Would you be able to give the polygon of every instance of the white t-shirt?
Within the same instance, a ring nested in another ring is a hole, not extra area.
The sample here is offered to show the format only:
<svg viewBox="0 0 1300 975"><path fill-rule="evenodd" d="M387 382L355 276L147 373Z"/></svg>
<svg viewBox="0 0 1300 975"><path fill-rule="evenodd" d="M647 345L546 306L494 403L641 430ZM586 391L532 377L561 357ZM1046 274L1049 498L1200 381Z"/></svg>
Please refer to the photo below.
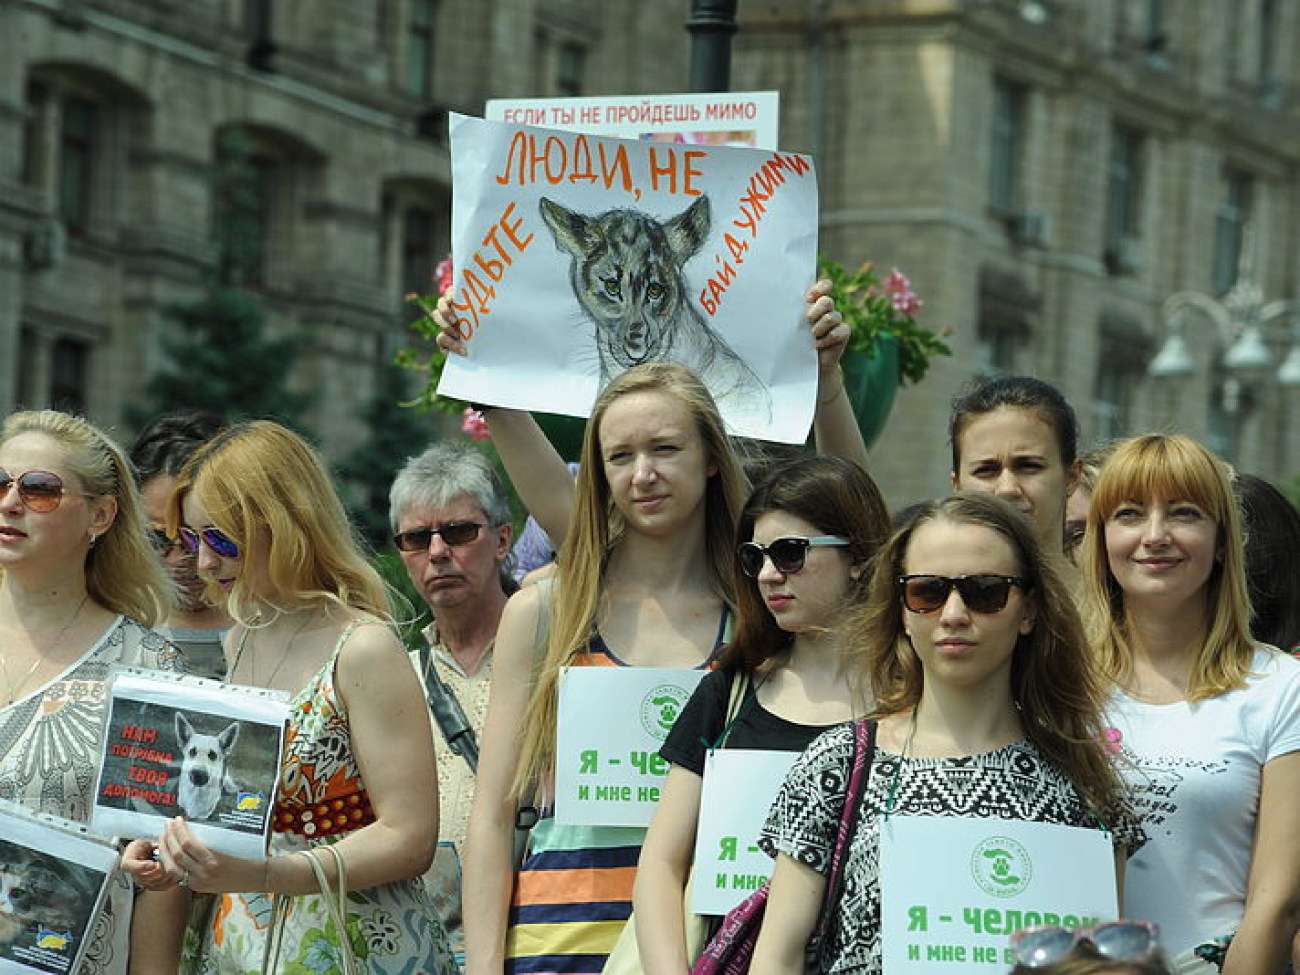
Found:
<svg viewBox="0 0 1300 975"><path fill-rule="evenodd" d="M1258 812L1262 766L1276 757L1300 750L1300 662L1270 648L1256 647L1252 673L1243 687L1196 704L1145 705L1117 691L1110 700L1106 715L1122 751L1120 770L1135 792L1135 805L1149 840L1126 865L1124 912L1128 917L1157 921L1164 944L1171 955L1237 929L1243 916L1252 845Z"/></svg>

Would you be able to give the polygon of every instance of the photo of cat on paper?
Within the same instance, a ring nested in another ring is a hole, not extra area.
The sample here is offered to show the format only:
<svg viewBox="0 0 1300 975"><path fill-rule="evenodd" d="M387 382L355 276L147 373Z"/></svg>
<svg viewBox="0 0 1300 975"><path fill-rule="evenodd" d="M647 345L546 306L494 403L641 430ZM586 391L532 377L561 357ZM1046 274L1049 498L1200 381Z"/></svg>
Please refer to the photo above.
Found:
<svg viewBox="0 0 1300 975"><path fill-rule="evenodd" d="M600 388L628 368L648 362L675 361L690 367L706 382L733 433L795 443L806 438L816 398L816 357L804 320L804 295L815 274L817 209L815 174L807 158L761 150L644 143L457 117L452 120L454 280L449 295L452 321L464 337L467 356L450 356L438 390L441 395L509 407L585 417Z"/></svg>

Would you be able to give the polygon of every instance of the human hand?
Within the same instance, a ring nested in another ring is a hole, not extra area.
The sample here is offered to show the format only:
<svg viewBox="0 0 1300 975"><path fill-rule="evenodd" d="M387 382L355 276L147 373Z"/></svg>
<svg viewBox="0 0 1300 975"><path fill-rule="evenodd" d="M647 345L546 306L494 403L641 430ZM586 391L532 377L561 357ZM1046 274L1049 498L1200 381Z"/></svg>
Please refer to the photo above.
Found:
<svg viewBox="0 0 1300 975"><path fill-rule="evenodd" d="M123 852L119 865L134 881L140 887L147 890L158 891L171 889L176 886L176 882L167 872L160 859L157 845L154 841L142 838L130 841Z"/></svg>
<svg viewBox="0 0 1300 975"><path fill-rule="evenodd" d="M223 892L257 890L265 874L264 864L225 855L210 849L199 840L182 816L167 820L158 843L158 849L165 872L177 884L201 892Z"/></svg>
<svg viewBox="0 0 1300 975"><path fill-rule="evenodd" d="M824 383L827 378L838 378L839 362L851 336L851 332L830 296L831 282L825 278L812 284L806 295L808 306L806 317L818 357L819 380Z"/></svg>
<svg viewBox="0 0 1300 975"><path fill-rule="evenodd" d="M438 328L436 343L444 353L451 354L466 355L467 351L461 331L455 323L457 318L452 312L449 298L444 295L439 298L433 311L429 314L429 318Z"/></svg>

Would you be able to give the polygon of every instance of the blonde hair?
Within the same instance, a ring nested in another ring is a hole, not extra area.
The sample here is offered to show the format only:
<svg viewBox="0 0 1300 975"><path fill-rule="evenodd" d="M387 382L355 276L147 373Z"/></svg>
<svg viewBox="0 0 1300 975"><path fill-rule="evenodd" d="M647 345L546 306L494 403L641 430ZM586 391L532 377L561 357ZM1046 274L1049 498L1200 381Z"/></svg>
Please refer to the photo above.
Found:
<svg viewBox="0 0 1300 975"><path fill-rule="evenodd" d="M1089 639L1105 674L1121 685L1130 676L1132 659L1124 594L1110 569L1104 527L1111 514L1123 502L1188 501L1200 507L1217 524L1219 553L1206 584L1206 603L1209 625L1195 654L1188 685L1188 698L1193 703L1243 686L1252 664L1254 648L1249 626L1251 617L1245 570L1242 520L1232 487L1230 469L1204 446L1185 436L1153 434L1131 439L1118 445L1102 467L1089 509L1082 564Z"/></svg>
<svg viewBox="0 0 1300 975"><path fill-rule="evenodd" d="M933 522L977 526L993 531L1007 543L1018 564L1017 575L1025 581L1025 599L1032 600L1034 624L1029 633L1018 637L1013 653L1010 679L1012 697L1020 711L1024 731L1042 756L1063 772L1100 819L1114 821L1124 810L1123 788L1102 746L1104 685L1088 654L1082 626L1071 592L1054 567L1026 516L1002 499L982 492L965 492L922 504L914 518L891 537L877 557L866 600L846 617L841 645L845 668L856 688L869 688L875 696L878 717L911 711L920 703L924 684L923 666L904 629L900 578L906 571L906 557L915 531Z"/></svg>
<svg viewBox="0 0 1300 975"><path fill-rule="evenodd" d="M269 613L288 611L312 604L331 603L390 619L391 607L384 581L363 555L342 504L318 453L298 435L273 421L259 420L228 427L199 449L181 471L169 513L168 530L174 535L182 522L182 501L192 492L214 525L238 545L245 565L256 562L267 591L255 591L251 581L256 573L239 572L228 598L228 612L246 626Z"/></svg>
<svg viewBox="0 0 1300 975"><path fill-rule="evenodd" d="M691 417L715 473L709 477L705 493L705 543L707 568L712 590L730 609L735 604L731 562L734 557L736 516L742 507L748 483L729 442L719 412L705 385L689 369L674 363L653 363L631 368L610 382L596 402L584 432L573 519L559 553L553 613L544 654L535 671L537 679L524 719L523 744L513 786L519 796L549 775L554 762L557 728L559 670L590 641L600 607L604 566L610 552L621 543L624 533L623 520L613 503L605 476L599 429L610 406L623 397L642 392L662 393L677 402Z"/></svg>
<svg viewBox="0 0 1300 975"><path fill-rule="evenodd" d="M147 534L146 521L131 464L120 448L104 433L84 419L54 410L15 412L5 419L0 441L6 442L22 434L34 434L50 438L65 450L67 467L90 496L112 498L116 503L116 514L108 528L97 538L86 554L84 569L87 593L97 604L151 627L166 618L174 600L174 587Z"/></svg>

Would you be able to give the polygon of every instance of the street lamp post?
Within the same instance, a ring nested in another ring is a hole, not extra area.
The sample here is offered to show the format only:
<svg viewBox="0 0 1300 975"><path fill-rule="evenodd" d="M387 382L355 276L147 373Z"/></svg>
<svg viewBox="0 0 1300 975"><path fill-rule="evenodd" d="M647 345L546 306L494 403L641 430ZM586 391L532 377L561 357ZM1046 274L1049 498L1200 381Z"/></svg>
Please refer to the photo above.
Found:
<svg viewBox="0 0 1300 975"><path fill-rule="evenodd" d="M1276 375L1279 384L1289 387L1300 386L1300 302L1291 300L1264 301L1261 287L1252 279L1253 235L1247 227L1238 279L1221 301L1205 294L1189 291L1176 292L1167 298L1161 310L1167 329L1165 342L1149 366L1149 375L1158 378L1182 377L1195 373L1195 368L1184 335L1188 312L1195 311L1214 326L1224 349L1223 365L1233 374L1256 374L1273 366L1273 355L1265 341L1265 332L1289 318L1293 320L1287 336L1291 349Z"/></svg>
<svg viewBox="0 0 1300 975"><path fill-rule="evenodd" d="M737 29L735 16L739 0L692 0L686 27L692 36L690 74L690 88L697 92L725 92L730 88L731 40Z"/></svg>
<svg viewBox="0 0 1300 975"><path fill-rule="evenodd" d="M1300 302L1289 300L1264 301L1262 289L1253 279L1253 233L1246 227L1237 281L1221 300L1200 292L1184 291L1171 294L1162 305L1162 315L1166 325L1166 340L1148 366L1148 374L1155 378L1178 378L1192 375L1197 371L1184 334L1188 320L1208 321L1216 332L1222 351L1221 365L1225 373L1218 391L1218 404L1228 425L1223 442L1215 446L1230 460L1235 460L1237 429L1247 391L1246 381L1273 367L1274 357L1265 340L1268 329L1278 328L1291 346L1275 378L1282 387L1300 387ZM1288 330L1283 323L1289 318L1293 323Z"/></svg>

